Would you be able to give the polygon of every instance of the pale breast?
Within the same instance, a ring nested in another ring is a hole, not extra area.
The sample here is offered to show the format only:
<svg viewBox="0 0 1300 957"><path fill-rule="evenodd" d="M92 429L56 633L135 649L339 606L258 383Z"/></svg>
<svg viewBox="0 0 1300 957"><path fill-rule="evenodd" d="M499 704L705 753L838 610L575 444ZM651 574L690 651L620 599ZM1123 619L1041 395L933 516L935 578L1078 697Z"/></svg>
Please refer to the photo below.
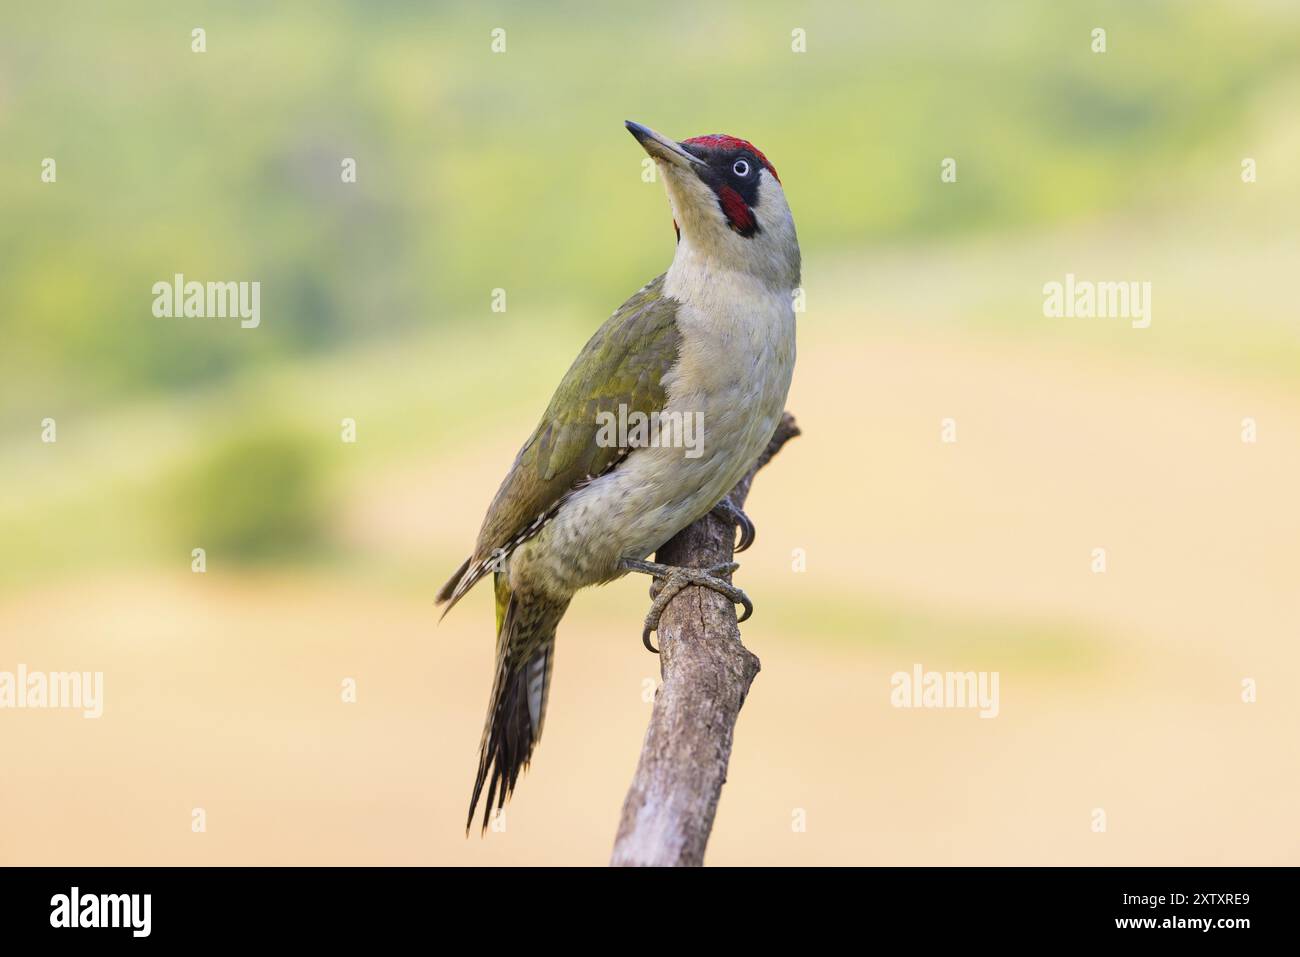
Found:
<svg viewBox="0 0 1300 957"><path fill-rule="evenodd" d="M733 487L761 452L780 419L791 379L795 355L795 322L789 295L739 277L712 284L706 302L682 304L677 319L681 334L680 359L664 378L669 399L665 412L671 416L692 417L699 427L693 445L635 449L618 468L573 494L548 525L509 560L512 587L543 587L564 593L617 576L619 558L645 558L678 531L707 511Z"/></svg>

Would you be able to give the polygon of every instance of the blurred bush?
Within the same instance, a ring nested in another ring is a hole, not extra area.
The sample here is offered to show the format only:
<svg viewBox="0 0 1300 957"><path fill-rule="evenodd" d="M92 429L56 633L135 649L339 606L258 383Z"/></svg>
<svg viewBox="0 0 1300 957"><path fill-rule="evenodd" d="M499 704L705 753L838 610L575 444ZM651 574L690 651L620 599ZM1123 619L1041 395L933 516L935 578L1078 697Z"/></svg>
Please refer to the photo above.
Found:
<svg viewBox="0 0 1300 957"><path fill-rule="evenodd" d="M313 440L287 427L277 426L235 436L215 445L197 465L177 479L173 489L174 515L170 526L185 534L184 546L205 548L211 561L219 554L224 561L250 562L288 557L320 544L328 520L320 450Z"/></svg>

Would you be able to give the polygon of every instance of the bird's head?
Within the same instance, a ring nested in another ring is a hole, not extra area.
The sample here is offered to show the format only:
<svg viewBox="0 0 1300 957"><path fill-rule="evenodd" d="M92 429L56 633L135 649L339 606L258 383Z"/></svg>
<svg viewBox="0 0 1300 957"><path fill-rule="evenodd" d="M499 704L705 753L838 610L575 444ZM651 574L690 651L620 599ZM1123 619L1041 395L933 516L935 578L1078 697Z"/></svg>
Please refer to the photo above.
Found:
<svg viewBox="0 0 1300 957"><path fill-rule="evenodd" d="M699 135L677 143L638 123L627 121L625 126L656 162L665 182L680 243L688 244L693 252L724 267L754 273L771 283L788 289L799 285L800 253L792 216L776 170L761 151L745 140L722 134Z"/></svg>

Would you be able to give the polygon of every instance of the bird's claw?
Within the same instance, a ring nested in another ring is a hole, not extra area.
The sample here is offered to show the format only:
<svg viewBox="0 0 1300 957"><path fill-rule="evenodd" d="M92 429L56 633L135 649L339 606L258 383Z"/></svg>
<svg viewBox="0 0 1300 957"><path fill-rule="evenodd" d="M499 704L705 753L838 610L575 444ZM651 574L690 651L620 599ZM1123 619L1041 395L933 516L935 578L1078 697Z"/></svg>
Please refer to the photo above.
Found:
<svg viewBox="0 0 1300 957"><path fill-rule="evenodd" d="M732 573L739 567L738 563L729 562L701 569L667 565L651 562L624 561L623 568L654 575L651 591L653 602L645 618L642 640L645 647L653 653L660 653L651 641L650 634L658 629L660 619L668 604L684 589L693 585L712 589L744 609L737 622L745 622L753 613L753 603L744 592L720 576Z"/></svg>
<svg viewBox="0 0 1300 957"><path fill-rule="evenodd" d="M734 551L738 553L744 551L752 545L755 537L755 527L752 521L744 511L734 505L729 497L725 497L711 510L713 514L725 522L732 524L738 527L740 531L739 541L734 545Z"/></svg>

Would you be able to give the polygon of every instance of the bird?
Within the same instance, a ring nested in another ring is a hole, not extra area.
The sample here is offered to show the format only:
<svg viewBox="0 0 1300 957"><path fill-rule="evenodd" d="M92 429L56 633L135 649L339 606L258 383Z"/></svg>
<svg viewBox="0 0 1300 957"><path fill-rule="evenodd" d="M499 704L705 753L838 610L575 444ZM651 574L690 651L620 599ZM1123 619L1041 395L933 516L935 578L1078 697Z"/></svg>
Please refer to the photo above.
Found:
<svg viewBox="0 0 1300 957"><path fill-rule="evenodd" d="M485 787L482 831L511 795L541 736L554 664L557 628L576 591L636 572L652 575L658 589L642 638L647 647L665 602L688 584L712 588L752 613L752 602L725 578L737 564L701 569L670 566L646 560L678 531L712 511L740 528L740 551L754 540L753 522L726 497L767 445L781 419L796 361L794 300L800 284L801 255L793 218L778 172L764 154L748 141L721 133L675 141L639 123L625 121L626 128L653 160L668 197L677 242L670 266L624 302L581 349L490 503L473 552L436 595L444 616L480 579L493 574L497 640L493 682L466 825L468 834ZM612 429L614 419L659 424L660 428ZM690 422L698 426L695 443L681 441Z"/></svg>

